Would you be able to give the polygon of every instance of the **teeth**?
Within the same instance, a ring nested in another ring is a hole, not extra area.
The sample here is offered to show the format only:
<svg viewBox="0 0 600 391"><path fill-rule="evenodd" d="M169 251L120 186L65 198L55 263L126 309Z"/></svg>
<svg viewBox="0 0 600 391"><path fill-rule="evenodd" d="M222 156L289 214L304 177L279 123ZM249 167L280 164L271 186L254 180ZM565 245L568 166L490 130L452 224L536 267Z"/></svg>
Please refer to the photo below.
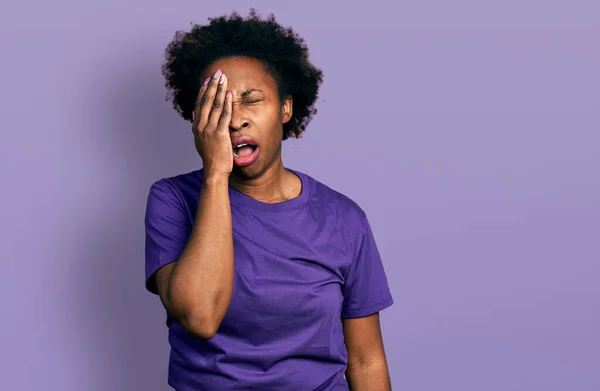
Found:
<svg viewBox="0 0 600 391"><path fill-rule="evenodd" d="M238 145L234 148L233 153L235 157L239 157L236 152L236 149L238 149L242 147L249 145L244 143Z"/></svg>

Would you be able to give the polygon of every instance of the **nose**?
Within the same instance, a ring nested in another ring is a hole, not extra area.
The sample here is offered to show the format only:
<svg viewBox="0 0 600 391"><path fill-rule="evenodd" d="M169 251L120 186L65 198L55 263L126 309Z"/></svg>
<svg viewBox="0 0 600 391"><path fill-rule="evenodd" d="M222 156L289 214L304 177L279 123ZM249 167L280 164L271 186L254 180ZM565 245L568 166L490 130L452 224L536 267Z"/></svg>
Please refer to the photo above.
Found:
<svg viewBox="0 0 600 391"><path fill-rule="evenodd" d="M230 132L239 131L246 128L250 125L248 119L244 116L242 111L235 108L233 108L231 121L229 127Z"/></svg>
<svg viewBox="0 0 600 391"><path fill-rule="evenodd" d="M229 126L229 128L230 132L239 131L249 126L249 122L245 121L241 123L238 125L234 124L233 121L232 121Z"/></svg>

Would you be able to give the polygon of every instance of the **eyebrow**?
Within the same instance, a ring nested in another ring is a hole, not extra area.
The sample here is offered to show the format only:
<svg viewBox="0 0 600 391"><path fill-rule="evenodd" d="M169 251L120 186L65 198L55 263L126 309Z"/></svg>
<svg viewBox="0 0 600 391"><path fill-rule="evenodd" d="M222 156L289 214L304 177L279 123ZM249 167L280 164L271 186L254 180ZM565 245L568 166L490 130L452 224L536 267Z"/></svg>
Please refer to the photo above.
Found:
<svg viewBox="0 0 600 391"><path fill-rule="evenodd" d="M262 90L258 89L252 89L248 90L242 93L240 96L243 98L247 96L253 92L263 92Z"/></svg>

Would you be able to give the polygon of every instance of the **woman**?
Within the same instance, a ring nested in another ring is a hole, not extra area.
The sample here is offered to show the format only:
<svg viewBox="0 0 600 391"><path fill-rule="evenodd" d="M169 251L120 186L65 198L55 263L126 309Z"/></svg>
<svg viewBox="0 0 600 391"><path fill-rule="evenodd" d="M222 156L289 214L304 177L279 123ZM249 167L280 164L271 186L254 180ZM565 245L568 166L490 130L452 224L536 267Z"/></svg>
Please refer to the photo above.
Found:
<svg viewBox="0 0 600 391"><path fill-rule="evenodd" d="M281 155L282 139L299 137L316 111L314 106L323 74L309 62L307 49L301 37L277 24L273 16L262 20L253 10L246 20L235 14L214 19L206 26L194 26L190 32L178 32L167 48L163 70L175 109L192 124L196 148L203 162L203 169L157 181L150 188L146 214L146 288L159 296L167 312L171 350L168 383L177 390L291 390L387 390L391 388L377 313L393 303L380 257L366 215L356 203L305 174L284 167Z"/></svg>

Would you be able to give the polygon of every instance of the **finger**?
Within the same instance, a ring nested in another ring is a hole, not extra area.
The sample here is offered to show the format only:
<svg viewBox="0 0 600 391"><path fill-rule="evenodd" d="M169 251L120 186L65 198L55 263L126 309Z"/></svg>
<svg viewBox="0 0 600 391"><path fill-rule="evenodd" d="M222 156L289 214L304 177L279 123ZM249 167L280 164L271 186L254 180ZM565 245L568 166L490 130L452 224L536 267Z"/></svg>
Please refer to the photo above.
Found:
<svg viewBox="0 0 600 391"><path fill-rule="evenodd" d="M210 129L216 129L218 125L224 105L225 97L227 90L227 78L223 73L219 79L218 88L214 99L212 105L207 124Z"/></svg>
<svg viewBox="0 0 600 391"><path fill-rule="evenodd" d="M196 127L198 120L200 116L200 110L202 99L206 92L211 77L207 77L201 86L197 96L194 108L192 115L193 115L193 126Z"/></svg>
<svg viewBox="0 0 600 391"><path fill-rule="evenodd" d="M222 109L217 127L217 132L229 133L229 128L232 116L232 95L231 91L227 91L225 95L224 105Z"/></svg>
<svg viewBox="0 0 600 391"><path fill-rule="evenodd" d="M222 73L219 68L211 78L207 84L205 92L199 101L198 114L197 123L202 127L207 123L212 106L215 96L217 90L219 78Z"/></svg>

